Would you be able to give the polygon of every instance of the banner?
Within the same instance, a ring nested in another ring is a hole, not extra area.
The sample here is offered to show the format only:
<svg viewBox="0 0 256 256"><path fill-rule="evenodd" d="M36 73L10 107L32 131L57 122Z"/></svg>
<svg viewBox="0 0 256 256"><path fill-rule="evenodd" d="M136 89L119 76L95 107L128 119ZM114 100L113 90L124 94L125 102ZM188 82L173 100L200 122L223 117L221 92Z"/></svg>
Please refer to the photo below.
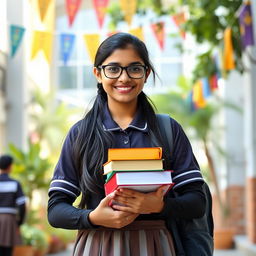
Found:
<svg viewBox="0 0 256 256"><path fill-rule="evenodd" d="M23 37L25 30L24 28L19 26L11 25L10 28L10 35L11 53L11 57L14 57L17 50L18 49Z"/></svg>
<svg viewBox="0 0 256 256"><path fill-rule="evenodd" d="M248 47L246 46L254 45L254 35L252 13L251 8L251 4L249 0L248 2L244 3L241 10L239 15L240 29L241 39L243 47L244 48Z"/></svg>
<svg viewBox="0 0 256 256"><path fill-rule="evenodd" d="M231 70L235 68L234 54L232 40L232 31L230 27L229 27L225 29L224 34L224 54L223 58L224 64L224 69L227 70Z"/></svg>
<svg viewBox="0 0 256 256"><path fill-rule="evenodd" d="M89 56L92 62L93 64L94 62L95 56L98 48L100 44L100 35L98 34L85 34L84 36L84 40L87 48L88 50Z"/></svg>
<svg viewBox="0 0 256 256"><path fill-rule="evenodd" d="M129 33L137 37L141 40L144 41L144 38L143 31L142 27L137 27L139 28L134 28L129 30Z"/></svg>
<svg viewBox="0 0 256 256"><path fill-rule="evenodd" d="M69 26L72 26L73 23L76 15L79 9L81 2L81 0L66 0L66 7L68 18Z"/></svg>
<svg viewBox="0 0 256 256"><path fill-rule="evenodd" d="M67 64L67 60L68 61L72 51L74 44L76 36L73 34L61 34L60 37L60 50L62 59L65 65Z"/></svg>
<svg viewBox="0 0 256 256"><path fill-rule="evenodd" d="M179 12L181 13L174 14L172 17L173 20L176 25L179 29L181 35L184 40L185 38L186 34L184 30L182 29L182 25L184 24L186 20L185 17L185 13L183 12Z"/></svg>
<svg viewBox="0 0 256 256"><path fill-rule="evenodd" d="M52 33L44 31L34 31L33 33L32 46L31 59L35 58L37 54L40 50L42 50L45 56L48 63L52 62L51 61L52 47L53 36Z"/></svg>
<svg viewBox="0 0 256 256"><path fill-rule="evenodd" d="M205 99L209 97L211 95L211 91L209 82L208 77L204 77L203 79L202 77L202 84L203 96Z"/></svg>
<svg viewBox="0 0 256 256"><path fill-rule="evenodd" d="M102 28L105 16L107 9L108 3L109 5L109 0L93 0L93 4L95 9L96 15L98 22L100 28Z"/></svg>
<svg viewBox="0 0 256 256"><path fill-rule="evenodd" d="M125 20L128 24L130 26L132 22L133 15L135 14L137 6L137 0L120 0L120 6L125 18Z"/></svg>
<svg viewBox="0 0 256 256"><path fill-rule="evenodd" d="M193 101L195 104L197 108L202 108L206 106L206 102L203 95L202 82L200 81L198 81L194 84L193 89Z"/></svg>
<svg viewBox="0 0 256 256"><path fill-rule="evenodd" d="M162 50L164 49L165 32L164 25L165 25L164 22L157 22L159 23L151 24L151 27L157 40L159 45Z"/></svg>
<svg viewBox="0 0 256 256"><path fill-rule="evenodd" d="M52 0L38 0L38 4L40 17L41 21L43 22L47 12L49 5L50 4Z"/></svg>

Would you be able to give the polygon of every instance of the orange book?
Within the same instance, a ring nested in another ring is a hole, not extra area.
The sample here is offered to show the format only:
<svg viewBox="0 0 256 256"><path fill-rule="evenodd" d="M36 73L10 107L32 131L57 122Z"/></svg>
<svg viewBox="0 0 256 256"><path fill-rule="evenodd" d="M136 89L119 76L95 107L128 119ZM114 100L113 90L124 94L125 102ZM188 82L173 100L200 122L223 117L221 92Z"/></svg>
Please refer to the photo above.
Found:
<svg viewBox="0 0 256 256"><path fill-rule="evenodd" d="M162 148L160 147L153 147L149 148L112 148L108 149L108 162L114 160L133 160L160 159L162 158Z"/></svg>

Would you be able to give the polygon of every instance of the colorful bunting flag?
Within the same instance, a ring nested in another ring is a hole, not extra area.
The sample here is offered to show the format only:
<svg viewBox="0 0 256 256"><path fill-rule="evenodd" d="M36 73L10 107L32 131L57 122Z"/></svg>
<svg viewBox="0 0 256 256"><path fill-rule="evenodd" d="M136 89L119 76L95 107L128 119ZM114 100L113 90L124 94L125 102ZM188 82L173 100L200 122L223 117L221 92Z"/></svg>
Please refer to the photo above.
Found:
<svg viewBox="0 0 256 256"><path fill-rule="evenodd" d="M192 97L193 101L197 108L202 108L206 106L206 102L203 95L202 83L200 80L196 82L193 87L193 95Z"/></svg>
<svg viewBox="0 0 256 256"><path fill-rule="evenodd" d="M98 22L100 28L102 28L102 27L106 13L108 4L109 4L109 0L93 0L93 4L95 9Z"/></svg>
<svg viewBox="0 0 256 256"><path fill-rule="evenodd" d="M130 26L132 22L133 15L135 14L137 6L137 0L120 0L120 6L125 18L125 20L128 24Z"/></svg>
<svg viewBox="0 0 256 256"><path fill-rule="evenodd" d="M179 12L181 13L174 14L172 17L173 20L177 27L179 28L180 32L181 35L183 39L185 39L186 35L185 31L182 29L182 25L184 24L186 20L185 17L185 13L183 12Z"/></svg>
<svg viewBox="0 0 256 256"><path fill-rule="evenodd" d="M211 91L213 91L217 89L218 89L218 78L217 74L215 74L211 76L209 80Z"/></svg>
<svg viewBox="0 0 256 256"><path fill-rule="evenodd" d="M201 80L202 84L203 96L205 99L209 97L211 94L210 86L209 81L207 77L202 78L202 82Z"/></svg>
<svg viewBox="0 0 256 256"><path fill-rule="evenodd" d="M60 36L61 54L63 60L65 65L66 65L67 61L68 61L71 54L75 39L75 35L73 34L61 34Z"/></svg>
<svg viewBox="0 0 256 256"><path fill-rule="evenodd" d="M67 10L69 26L72 26L73 23L76 15L79 9L81 2L81 0L66 0L66 10Z"/></svg>
<svg viewBox="0 0 256 256"><path fill-rule="evenodd" d="M85 34L84 36L84 40L89 53L89 56L92 62L93 64L94 62L95 56L99 45L100 43L100 35L98 34Z"/></svg>
<svg viewBox="0 0 256 256"><path fill-rule="evenodd" d="M141 40L144 41L144 38L143 31L142 27L137 27L139 28L134 28L129 30L129 33L137 37Z"/></svg>
<svg viewBox="0 0 256 256"><path fill-rule="evenodd" d="M38 4L40 17L41 21L43 22L47 12L49 6L52 0L38 0Z"/></svg>
<svg viewBox="0 0 256 256"><path fill-rule="evenodd" d="M194 112L196 110L196 106L193 101L193 90L191 90L188 95L187 99L190 109L191 112Z"/></svg>
<svg viewBox="0 0 256 256"><path fill-rule="evenodd" d="M251 9L251 5L250 1L245 2L242 7L239 15L240 29L241 39L243 47L244 48L248 47L246 46L254 45L254 35L252 13Z"/></svg>
<svg viewBox="0 0 256 256"><path fill-rule="evenodd" d="M234 54L232 40L232 31L230 27L229 27L225 29L224 34L224 54L223 58L224 64L224 69L227 70L231 70L235 68Z"/></svg>
<svg viewBox="0 0 256 256"><path fill-rule="evenodd" d="M165 23L163 22L159 22L157 23L151 24L151 27L158 42L161 49L163 50L164 48L165 35L165 31L164 26L165 28Z"/></svg>
<svg viewBox="0 0 256 256"><path fill-rule="evenodd" d="M33 34L32 46L31 59L35 58L35 57L40 50L42 50L45 55L47 61L48 61L49 64L51 60L52 48L52 43L53 37L52 33L44 31L34 31Z"/></svg>
<svg viewBox="0 0 256 256"><path fill-rule="evenodd" d="M16 53L19 46L22 40L25 30L24 28L19 26L13 25L11 25L10 28L10 33L11 53L11 57L14 57L15 53Z"/></svg>

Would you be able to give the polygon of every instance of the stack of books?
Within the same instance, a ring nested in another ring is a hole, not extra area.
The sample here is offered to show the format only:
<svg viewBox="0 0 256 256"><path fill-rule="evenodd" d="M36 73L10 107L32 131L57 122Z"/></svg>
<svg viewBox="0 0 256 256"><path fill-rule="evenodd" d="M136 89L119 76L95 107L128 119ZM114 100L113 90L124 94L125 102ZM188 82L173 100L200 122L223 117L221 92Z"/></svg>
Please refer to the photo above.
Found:
<svg viewBox="0 0 256 256"><path fill-rule="evenodd" d="M142 192L152 192L157 190L160 186L164 185L168 185L166 191L166 192L171 188L173 184L170 170L163 170L162 147L153 147L151 148L112 148L108 150L108 162L103 165L104 175L106 175L106 181L104 186L106 195L110 194L115 190L119 188L127 188L135 190Z"/></svg>

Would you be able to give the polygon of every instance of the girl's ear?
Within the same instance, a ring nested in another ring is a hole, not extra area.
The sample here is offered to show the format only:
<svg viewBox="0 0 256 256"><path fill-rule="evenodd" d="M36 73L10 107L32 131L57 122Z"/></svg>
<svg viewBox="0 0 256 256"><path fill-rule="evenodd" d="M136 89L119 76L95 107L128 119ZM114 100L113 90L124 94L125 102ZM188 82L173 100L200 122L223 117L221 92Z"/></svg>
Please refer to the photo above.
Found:
<svg viewBox="0 0 256 256"><path fill-rule="evenodd" d="M147 69L145 77L145 84L147 81L147 79L151 72L151 69Z"/></svg>
<svg viewBox="0 0 256 256"><path fill-rule="evenodd" d="M97 67L94 67L93 70L94 75L99 83L102 83L101 72Z"/></svg>

